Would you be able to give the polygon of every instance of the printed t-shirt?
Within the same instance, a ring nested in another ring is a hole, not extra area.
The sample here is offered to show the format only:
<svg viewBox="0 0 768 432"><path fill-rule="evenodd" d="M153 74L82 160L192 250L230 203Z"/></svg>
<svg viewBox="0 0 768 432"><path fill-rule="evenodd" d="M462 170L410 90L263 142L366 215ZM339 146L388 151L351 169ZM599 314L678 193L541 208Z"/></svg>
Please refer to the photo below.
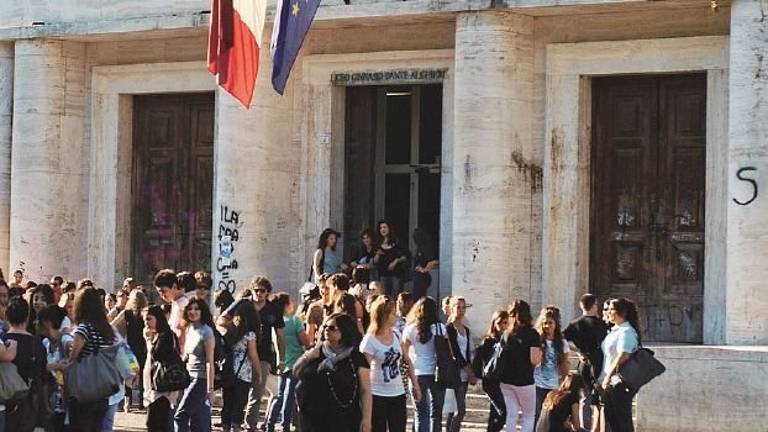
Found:
<svg viewBox="0 0 768 432"><path fill-rule="evenodd" d="M385 397L393 397L403 395L405 390L400 370L401 354L400 340L393 332L391 344L385 344L377 338L370 335L364 336L360 346L360 352L373 356L370 366L371 374L371 391L373 395Z"/></svg>

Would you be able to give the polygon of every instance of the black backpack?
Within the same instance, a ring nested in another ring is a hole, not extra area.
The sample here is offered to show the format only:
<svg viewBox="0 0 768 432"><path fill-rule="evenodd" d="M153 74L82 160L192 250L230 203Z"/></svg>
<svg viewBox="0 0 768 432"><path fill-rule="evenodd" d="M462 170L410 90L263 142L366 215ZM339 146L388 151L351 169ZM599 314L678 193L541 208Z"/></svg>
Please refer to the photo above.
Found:
<svg viewBox="0 0 768 432"><path fill-rule="evenodd" d="M215 348L214 349L214 389L218 389L231 386L235 382L235 378L233 348L227 341L223 335L214 329Z"/></svg>
<svg viewBox="0 0 768 432"><path fill-rule="evenodd" d="M493 344L492 349L487 354L488 356L485 361L482 371L482 378L488 380L496 381L500 380L503 370L504 362L502 357L505 353L506 348L506 344L502 339Z"/></svg>

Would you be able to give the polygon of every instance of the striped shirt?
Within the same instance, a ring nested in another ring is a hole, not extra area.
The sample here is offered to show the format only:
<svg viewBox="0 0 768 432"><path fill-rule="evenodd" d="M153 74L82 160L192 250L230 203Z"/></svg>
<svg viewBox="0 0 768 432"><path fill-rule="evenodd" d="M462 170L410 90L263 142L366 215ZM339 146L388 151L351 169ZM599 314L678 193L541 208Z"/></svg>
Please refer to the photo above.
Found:
<svg viewBox="0 0 768 432"><path fill-rule="evenodd" d="M83 323L78 325L74 332L75 335L80 335L85 341L85 343L79 357L81 359L95 352L100 347L108 347L112 345L91 323Z"/></svg>

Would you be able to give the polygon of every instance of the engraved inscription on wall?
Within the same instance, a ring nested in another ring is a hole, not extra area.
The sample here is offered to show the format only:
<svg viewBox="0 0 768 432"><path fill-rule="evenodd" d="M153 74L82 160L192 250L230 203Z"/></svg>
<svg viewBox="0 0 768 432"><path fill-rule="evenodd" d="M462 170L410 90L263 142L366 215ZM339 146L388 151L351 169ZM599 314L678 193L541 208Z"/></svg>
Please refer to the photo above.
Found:
<svg viewBox="0 0 768 432"><path fill-rule="evenodd" d="M344 72L334 73L331 78L333 85L343 86L379 85L384 84L407 84L416 83L435 82L444 80L447 75L447 68L417 68L415 69L403 69L380 71L350 72Z"/></svg>

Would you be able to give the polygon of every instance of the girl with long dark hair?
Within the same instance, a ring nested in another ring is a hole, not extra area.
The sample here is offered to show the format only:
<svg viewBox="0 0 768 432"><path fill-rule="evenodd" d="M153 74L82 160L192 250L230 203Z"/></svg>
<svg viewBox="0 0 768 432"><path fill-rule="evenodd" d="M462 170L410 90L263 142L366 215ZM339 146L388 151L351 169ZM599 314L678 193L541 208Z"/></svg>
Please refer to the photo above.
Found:
<svg viewBox="0 0 768 432"><path fill-rule="evenodd" d="M534 365L540 364L542 355L540 344L540 335L533 329L531 312L529 304L522 300L514 300L508 311L510 323L503 337L505 348L501 358L503 365L500 380L500 387L504 398L506 410L506 430L515 431L518 423L518 413L523 412L520 421L523 432L533 431L535 425L536 393L534 382Z"/></svg>
<svg viewBox="0 0 768 432"><path fill-rule="evenodd" d="M102 299L97 290L90 285L76 291L74 302L74 321L77 325L74 331L74 339L70 355L70 362L74 362L93 354L101 348L109 347L115 342L116 338L114 330L107 320L106 313ZM100 431L109 406L108 399L91 402L80 402L74 399L69 400L69 407L70 429L87 432Z"/></svg>
<svg viewBox="0 0 768 432"><path fill-rule="evenodd" d="M634 302L626 298L619 298L611 301L607 310L607 314L613 327L602 343L602 350L604 355L603 370L600 377L601 386L604 391L604 411L605 419L612 432L634 432L634 426L632 416L632 402L636 392L620 380L617 374L621 365L628 361L632 353L639 348L641 341L641 335L638 310Z"/></svg>
<svg viewBox="0 0 768 432"><path fill-rule="evenodd" d="M405 268L404 264L408 262L408 254L407 250L400 247L396 236L390 224L385 220L380 220L377 224L378 248L374 257L374 262L378 271L379 277L384 289L384 294L390 296L396 296L402 291L403 285L403 279Z"/></svg>
<svg viewBox="0 0 768 432"><path fill-rule="evenodd" d="M144 330L143 335L145 339L147 355L142 374L144 392L143 393L144 404L147 408L146 427L149 432L169 432L173 429L171 423L171 406L175 404L179 394L179 391L163 392L157 391L153 382L153 372L161 365L166 366L175 363L180 363L178 342L175 333L171 330L161 306L155 305L144 309L142 313L144 321Z"/></svg>
<svg viewBox="0 0 768 432"><path fill-rule="evenodd" d="M29 300L31 308L28 323L27 331L32 334L36 334L37 328L37 314L43 309L51 305L55 304L55 295L53 290L49 284L40 284L29 290Z"/></svg>
<svg viewBox="0 0 768 432"><path fill-rule="evenodd" d="M182 357L186 362L187 370L192 380L183 393L174 417L175 432L185 432L189 430L191 424L195 424L194 429L203 432L211 431L211 407L214 394L214 351L215 343L212 317L206 302L196 298L190 298L182 310L182 320L183 344Z"/></svg>
<svg viewBox="0 0 768 432"><path fill-rule="evenodd" d="M364 355L360 353L359 348L361 337L357 330L355 320L346 314L333 314L326 319L323 326L323 334L321 342L298 359L293 369L293 374L301 380L297 392L300 409L302 431L308 432L333 431L346 432L371 432L371 402L369 365Z"/></svg>
<svg viewBox="0 0 768 432"><path fill-rule="evenodd" d="M415 303L408 317L407 324L403 333L403 350L408 355L418 382L422 394L420 400L416 404L415 426L416 432L437 432L441 431L443 404L446 390L435 382L435 378L437 365L434 338L435 334L445 334L446 330L444 325L438 320L438 305L432 297L424 297Z"/></svg>
<svg viewBox="0 0 768 432"><path fill-rule="evenodd" d="M548 393L559 387L561 377L567 375L569 368L567 354L569 350L568 344L563 338L561 327L561 319L559 309L553 306L547 306L541 310L536 323L536 329L540 335L541 339L540 347L542 351L542 357L541 361L534 370L534 379L536 387L536 422L538 420L544 400Z"/></svg>
<svg viewBox="0 0 768 432"><path fill-rule="evenodd" d="M248 394L251 387L252 380L260 381L267 378L261 376L261 369L260 360L257 350L257 342L261 324L258 313L249 300L241 300L235 309L232 319L220 319L219 323L224 325L226 329L225 339L232 348L233 368L235 375L235 381L222 389L223 405L221 413L222 427L225 432L239 431L245 415L244 411L248 400Z"/></svg>
<svg viewBox="0 0 768 432"><path fill-rule="evenodd" d="M316 250L313 256L312 266L313 274L313 280L317 283L320 276L325 273L333 274L339 271L344 271L349 267L342 262L342 258L337 252L337 246L339 233L331 228L326 228L321 234L319 238Z"/></svg>

